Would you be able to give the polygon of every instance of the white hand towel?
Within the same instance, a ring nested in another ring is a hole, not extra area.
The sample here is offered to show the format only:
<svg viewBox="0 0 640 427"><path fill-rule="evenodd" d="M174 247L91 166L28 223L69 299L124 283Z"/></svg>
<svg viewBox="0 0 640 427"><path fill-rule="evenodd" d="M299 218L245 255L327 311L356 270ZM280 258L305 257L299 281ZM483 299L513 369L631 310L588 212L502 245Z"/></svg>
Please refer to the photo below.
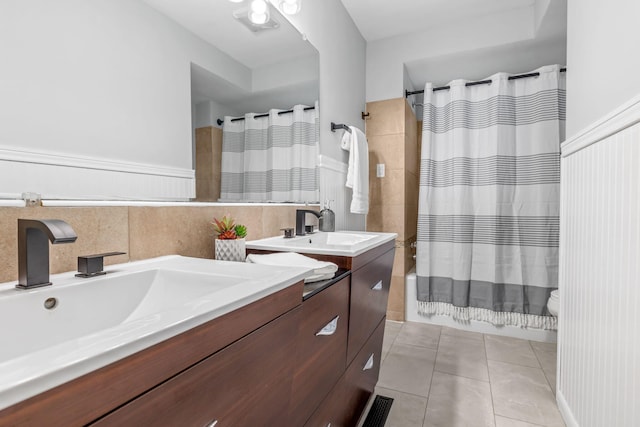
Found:
<svg viewBox="0 0 640 427"><path fill-rule="evenodd" d="M360 214L367 214L369 206L369 170L368 145L365 134L359 129L350 125L351 148L349 154L349 159L346 186L352 189L352 201L350 207L351 213Z"/></svg>
<svg viewBox="0 0 640 427"><path fill-rule="evenodd" d="M350 151L351 149L352 138L351 137L351 133L345 131L342 137L341 142L341 148L346 151Z"/></svg>
<svg viewBox="0 0 640 427"><path fill-rule="evenodd" d="M281 252L277 253L263 255L251 254L246 257L246 262L267 265L302 267L310 269L310 274L305 280L306 283L321 280L333 277L334 273L338 270L338 266L334 263L321 261L293 252Z"/></svg>

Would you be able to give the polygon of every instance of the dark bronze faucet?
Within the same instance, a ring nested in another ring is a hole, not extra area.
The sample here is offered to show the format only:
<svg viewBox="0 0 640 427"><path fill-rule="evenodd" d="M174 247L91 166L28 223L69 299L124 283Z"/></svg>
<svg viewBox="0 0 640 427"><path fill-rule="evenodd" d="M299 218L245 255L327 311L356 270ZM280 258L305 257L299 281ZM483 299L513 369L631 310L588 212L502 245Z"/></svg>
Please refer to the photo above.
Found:
<svg viewBox="0 0 640 427"><path fill-rule="evenodd" d="M72 227L64 221L56 219L45 219L41 220L29 219L18 219L18 255L19 283L15 288L28 289L51 285L49 278L49 249L48 240L53 244L76 242L77 236Z"/></svg>
<svg viewBox="0 0 640 427"><path fill-rule="evenodd" d="M313 214L320 219L321 215L318 211L303 209L296 209L296 235L301 236L306 235L305 226L305 217L307 213Z"/></svg>

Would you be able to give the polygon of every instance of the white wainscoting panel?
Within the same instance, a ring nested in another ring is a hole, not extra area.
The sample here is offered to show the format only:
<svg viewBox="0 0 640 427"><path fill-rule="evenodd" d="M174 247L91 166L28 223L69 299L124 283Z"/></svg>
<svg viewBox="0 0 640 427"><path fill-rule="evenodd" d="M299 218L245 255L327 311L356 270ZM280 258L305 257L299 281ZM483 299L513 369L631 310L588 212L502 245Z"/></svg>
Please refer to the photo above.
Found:
<svg viewBox="0 0 640 427"><path fill-rule="evenodd" d="M562 150L560 276L560 303L558 341L558 373L557 396L558 404L568 426L597 427L605 426L628 427L640 426L640 123L640 99L636 99L586 131L564 144Z"/></svg>
<svg viewBox="0 0 640 427"><path fill-rule="evenodd" d="M16 193L31 192L40 194L43 198L62 199L130 199L145 200L187 200L195 196L195 174L193 170L125 162L110 161L86 157L77 157L52 153L25 151L5 146L0 146L0 193Z"/></svg>
<svg viewBox="0 0 640 427"><path fill-rule="evenodd" d="M321 205L327 200L334 200L331 204L331 209L336 213L336 230L347 230L364 231L366 226L366 215L350 214L351 190L345 186L347 170L347 164L321 154L318 159L320 180L320 199Z"/></svg>

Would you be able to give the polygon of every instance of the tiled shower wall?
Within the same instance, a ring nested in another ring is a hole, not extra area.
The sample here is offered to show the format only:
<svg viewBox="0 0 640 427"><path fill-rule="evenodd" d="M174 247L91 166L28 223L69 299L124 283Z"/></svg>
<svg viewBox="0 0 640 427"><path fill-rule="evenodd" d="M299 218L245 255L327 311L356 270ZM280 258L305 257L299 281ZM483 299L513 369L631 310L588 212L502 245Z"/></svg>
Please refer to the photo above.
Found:
<svg viewBox="0 0 640 427"><path fill-rule="evenodd" d="M222 138L222 129L211 126L200 128L195 129L196 141L195 172L196 178L196 201L216 201L220 198L221 182L221 172Z"/></svg>
<svg viewBox="0 0 640 427"><path fill-rule="evenodd" d="M416 240L417 219L419 162L418 149L418 124L414 112L404 98L387 100L367 103L368 118L366 124L366 134L369 145L370 195L370 207L367 219L367 231L394 232L398 234L389 302L387 310L387 318L391 320L404 320L404 275L414 266L413 251L409 246ZM376 164L385 164L385 176L380 178L376 177Z"/></svg>
<svg viewBox="0 0 640 427"><path fill-rule="evenodd" d="M211 225L212 218L230 214L240 223L245 224L248 230L247 239L252 240L279 234L282 227L295 227L295 206L186 206L164 207L40 207L22 208L0 207L0 282L16 281L18 276L17 257L17 218L61 219L67 221L75 230L78 237L76 243L50 245L50 268L53 273L77 270L77 256L113 251L125 251L126 255L105 258L106 265L172 254L213 259L213 233Z"/></svg>

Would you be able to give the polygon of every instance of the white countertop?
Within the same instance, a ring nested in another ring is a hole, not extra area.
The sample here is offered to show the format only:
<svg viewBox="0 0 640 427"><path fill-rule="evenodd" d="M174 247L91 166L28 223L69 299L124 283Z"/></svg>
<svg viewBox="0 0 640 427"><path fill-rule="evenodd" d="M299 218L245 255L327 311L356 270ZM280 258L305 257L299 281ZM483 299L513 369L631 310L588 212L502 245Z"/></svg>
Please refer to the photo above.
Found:
<svg viewBox="0 0 640 427"><path fill-rule="evenodd" d="M246 248L250 249L272 251L287 251L301 253L332 255L354 257L374 248L397 238L397 233L391 233L354 231L339 231L337 232L317 232L302 236L297 236L293 238L285 238L282 236L273 237L246 242Z"/></svg>

